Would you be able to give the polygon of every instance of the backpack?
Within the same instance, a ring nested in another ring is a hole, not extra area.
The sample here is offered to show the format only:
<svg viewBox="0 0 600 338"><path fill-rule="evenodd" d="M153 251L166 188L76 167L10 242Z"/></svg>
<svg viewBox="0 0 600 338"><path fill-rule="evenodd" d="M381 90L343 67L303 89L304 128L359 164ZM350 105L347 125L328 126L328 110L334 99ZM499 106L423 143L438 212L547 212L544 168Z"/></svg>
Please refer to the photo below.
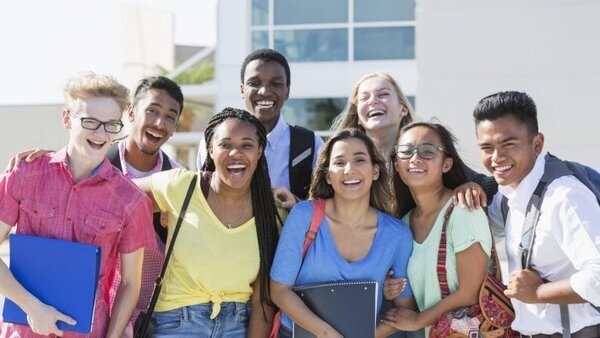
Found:
<svg viewBox="0 0 600 338"><path fill-rule="evenodd" d="M108 152L107 157L111 164L122 172L123 170L121 164L119 151L117 142L110 147ZM160 213L154 213L153 217L153 221L154 229L157 234L163 243L166 243L167 238L168 230L160 224ZM164 171L172 169L171 163L169 158L166 153L161 150L163 161L161 171Z"/></svg>
<svg viewBox="0 0 600 338"><path fill-rule="evenodd" d="M535 237L535 232L544 195L549 184L554 180L561 177L571 175L575 177L589 189L590 189L595 196L598 203L600 204L600 173L592 168L576 162L568 161L564 161L549 153L545 157L545 165L544 172L527 206L525 217L525 224L522 234L521 243L528 243L527 250L522 250L521 262L523 269L529 269L531 253ZM567 305L561 304L560 306L561 322L563 330L563 337L570 337L570 332L569 311ZM501 206L501 211L505 223L509 210L507 197L503 196ZM600 308L591 305L600 312Z"/></svg>
<svg viewBox="0 0 600 338"><path fill-rule="evenodd" d="M289 125L290 131L290 154L288 166L290 186L290 190L294 195L303 200L307 199L312 176L313 164L313 158L315 150L315 134L313 131L300 126L295 126Z"/></svg>

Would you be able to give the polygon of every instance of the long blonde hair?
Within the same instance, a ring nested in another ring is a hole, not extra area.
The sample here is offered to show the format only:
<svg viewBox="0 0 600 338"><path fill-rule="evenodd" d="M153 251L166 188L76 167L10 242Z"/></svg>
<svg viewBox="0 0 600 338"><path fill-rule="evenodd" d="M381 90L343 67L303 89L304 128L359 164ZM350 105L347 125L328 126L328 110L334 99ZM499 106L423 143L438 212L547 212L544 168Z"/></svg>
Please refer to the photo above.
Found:
<svg viewBox="0 0 600 338"><path fill-rule="evenodd" d="M348 128L357 128L364 132L366 132L363 127L359 123L357 108L358 98L358 91L361 84L365 81L372 78L379 77L387 81L393 86L399 101L402 106L406 107L407 111L407 115L402 118L398 131L405 125L413 121L414 111L412 106L405 95L392 77L388 73L375 72L364 75L354 86L351 95L349 98L346 107L343 112L338 115L333 122L331 129L333 132Z"/></svg>

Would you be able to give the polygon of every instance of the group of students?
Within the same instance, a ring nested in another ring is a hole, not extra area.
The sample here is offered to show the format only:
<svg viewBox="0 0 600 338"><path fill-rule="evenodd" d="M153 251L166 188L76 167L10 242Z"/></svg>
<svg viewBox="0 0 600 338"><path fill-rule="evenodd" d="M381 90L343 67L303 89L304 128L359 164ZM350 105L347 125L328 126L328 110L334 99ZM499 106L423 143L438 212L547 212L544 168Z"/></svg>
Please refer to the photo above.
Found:
<svg viewBox="0 0 600 338"><path fill-rule="evenodd" d="M171 239L191 180L198 178L170 258L155 312L156 337L269 337L277 307L283 311L278 337L290 337L293 321L319 337L342 337L333 327L313 313L291 289L297 285L349 280L372 280L381 284L378 307L386 297L393 307L381 314L375 337L386 337L399 330L425 333L443 313L474 304L486 274L493 241L487 215L480 206L487 206L494 235L505 235L510 273L506 294L511 297L517 315L512 328L522 336L553 337L562 332L559 304L569 304L571 337L600 337L600 313L592 306L600 304L600 226L600 207L593 193L574 177L562 177L550 183L540 212L530 269L521 269L519 247L527 204L544 170L543 135L538 131L536 106L528 94L504 91L481 99L473 113L482 162L492 177L473 172L460 160L453 135L441 123L413 122L415 112L392 77L378 72L363 76L354 87L347 106L334 123L332 136L324 143L314 132L286 124L279 110L290 95L291 73L284 55L265 48L248 54L242 65L240 90L247 110L226 108L211 118L201 141L198 172L187 171L159 150L174 131L184 103L180 88L169 79L154 76L141 81L129 107L128 90L110 77L90 74L71 80L66 87L62 121L70 136L68 146L56 152L20 154L23 160L0 177L0 236L4 241L13 225L19 233L89 243L103 248L92 338L132 336L131 323L147 308L154 282L164 259L165 244ZM2 323L0 337L84 336L56 328L56 320L72 323L72 319L38 300L18 283L3 262L0 266L0 293L17 303L28 315L29 326ZM450 295L442 298L437 272L439 243L443 231L447 242L446 275ZM310 201L323 201L325 214L306 253L302 252L316 204ZM128 138L111 147L122 127L121 113L125 111L132 125ZM501 210L501 196L508 197L509 211ZM163 226L152 210L163 213Z"/></svg>

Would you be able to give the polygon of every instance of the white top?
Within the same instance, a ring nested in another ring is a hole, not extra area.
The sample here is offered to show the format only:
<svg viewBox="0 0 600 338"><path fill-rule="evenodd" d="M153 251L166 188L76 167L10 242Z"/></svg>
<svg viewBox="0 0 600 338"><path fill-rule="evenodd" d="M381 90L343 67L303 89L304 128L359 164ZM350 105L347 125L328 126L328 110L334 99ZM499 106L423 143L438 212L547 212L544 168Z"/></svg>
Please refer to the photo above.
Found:
<svg viewBox="0 0 600 338"><path fill-rule="evenodd" d="M267 134L267 146L265 150L265 154L267 161L271 182L274 187L284 187L290 190L289 170L288 168L290 152L290 128L281 114L277 123L271 132ZM207 155L206 144L204 138L200 141L198 156L198 167L200 169ZM322 139L315 134L315 151L313 155L313 159L312 166L315 167L319 152L324 143Z"/></svg>
<svg viewBox="0 0 600 338"><path fill-rule="evenodd" d="M574 176L565 176L556 179L549 184L541 205L535 240L530 260L532 268L541 274L541 278L552 281L569 278L571 287L579 296L600 307L600 208L594 194ZM502 195L508 198L509 211L505 231L506 239L505 243L510 273L522 269L519 249L527 205L538 183L544 172L545 162L544 156L538 156L533 169L519 184L516 189L506 186L499 186L499 191L489 209L490 218L495 234L500 230L499 221L503 218L500 206ZM523 334L550 334L562 332L559 306L551 304L527 304L512 298L516 316L511 328ZM600 323L600 312L596 311L589 303L569 305L571 333L576 332L587 326Z"/></svg>

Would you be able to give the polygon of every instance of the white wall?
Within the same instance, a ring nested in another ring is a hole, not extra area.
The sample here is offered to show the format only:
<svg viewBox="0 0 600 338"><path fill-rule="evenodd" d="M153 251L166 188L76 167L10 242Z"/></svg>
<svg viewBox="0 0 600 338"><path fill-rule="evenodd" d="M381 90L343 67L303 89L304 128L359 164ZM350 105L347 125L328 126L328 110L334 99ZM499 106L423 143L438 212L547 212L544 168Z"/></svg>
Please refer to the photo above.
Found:
<svg viewBox="0 0 600 338"><path fill-rule="evenodd" d="M545 149L565 158L572 159L600 168L600 157L596 156L600 147L600 94L600 2L592 0L506 0L480 1L476 0L450 1L422 0L418 2L416 38L419 75L417 102L418 111L422 117L437 116L460 137L462 149L469 163L479 165L479 156L475 141L472 111L479 99L492 93L505 90L516 90L528 92L537 104L540 129L546 136Z"/></svg>
<svg viewBox="0 0 600 338"><path fill-rule="evenodd" d="M56 150L66 145L68 141L68 133L63 127L61 121L62 105L37 105L35 106L0 106L0 116L3 120L0 136L0 170L3 170L11 157L22 150L37 148Z"/></svg>

